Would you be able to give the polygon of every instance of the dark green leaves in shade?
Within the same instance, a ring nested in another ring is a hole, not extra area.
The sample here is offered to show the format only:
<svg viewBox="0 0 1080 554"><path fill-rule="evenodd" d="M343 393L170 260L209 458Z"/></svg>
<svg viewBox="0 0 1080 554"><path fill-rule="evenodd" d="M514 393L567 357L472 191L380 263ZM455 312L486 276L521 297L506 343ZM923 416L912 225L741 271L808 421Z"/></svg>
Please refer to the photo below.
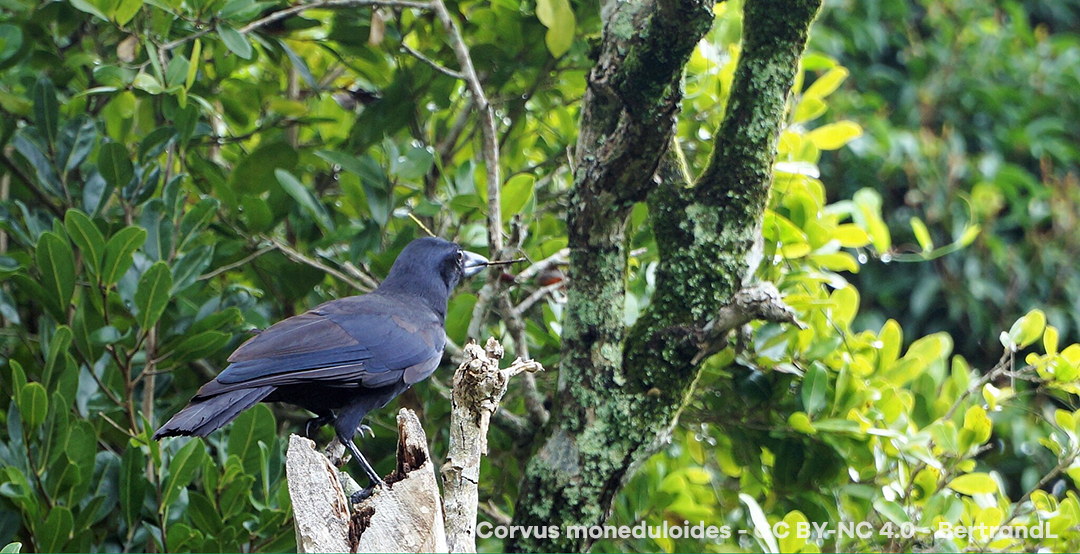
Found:
<svg viewBox="0 0 1080 554"><path fill-rule="evenodd" d="M147 330L155 325L168 305L172 286L172 276L168 264L162 261L158 261L151 266L140 278L134 298L138 312L137 321L142 330Z"/></svg>
<svg viewBox="0 0 1080 554"><path fill-rule="evenodd" d="M71 247L66 239L52 232L47 232L42 234L37 243L36 259L41 275L41 284L47 296L42 300L58 321L66 321L66 311L74 293L75 285L75 276L74 255Z"/></svg>

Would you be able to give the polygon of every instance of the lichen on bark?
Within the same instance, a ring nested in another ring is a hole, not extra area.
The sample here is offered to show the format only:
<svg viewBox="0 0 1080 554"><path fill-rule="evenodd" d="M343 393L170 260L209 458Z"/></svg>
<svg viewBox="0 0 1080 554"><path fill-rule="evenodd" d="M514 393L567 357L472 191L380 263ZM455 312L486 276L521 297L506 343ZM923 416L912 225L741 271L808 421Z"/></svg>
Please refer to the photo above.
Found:
<svg viewBox="0 0 1080 554"><path fill-rule="evenodd" d="M602 525L625 478L648 456L673 425L695 381L705 325L744 284L768 195L777 139L797 65L820 0L747 0L744 19L744 42L725 118L708 168L694 184L677 148L671 148L683 69L694 47L712 23L711 0L656 0L652 2L620 2L609 12L601 55L590 76L581 119L575 179L568 216L570 263L568 299L563 328L559 383L545 442L529 463L514 514L514 525L536 526ZM626 263L624 228L632 203L648 199L656 242L663 245L654 300L630 330L623 323ZM563 551L588 549L592 541L560 534L559 538L513 538L506 545L508 550Z"/></svg>

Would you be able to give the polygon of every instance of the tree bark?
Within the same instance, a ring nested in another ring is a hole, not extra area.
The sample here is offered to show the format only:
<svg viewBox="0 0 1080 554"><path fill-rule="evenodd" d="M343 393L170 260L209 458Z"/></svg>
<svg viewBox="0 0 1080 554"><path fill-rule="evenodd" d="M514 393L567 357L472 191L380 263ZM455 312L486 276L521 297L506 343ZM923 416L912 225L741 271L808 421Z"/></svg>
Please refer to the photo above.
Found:
<svg viewBox="0 0 1080 554"><path fill-rule="evenodd" d="M514 514L514 525L562 527L559 538L512 538L506 548L519 551L585 551L591 544L590 538L569 538L566 527L602 525L618 490L636 465L648 457L673 426L716 336L753 316L795 321L778 297L769 309L747 313L735 297L756 267L754 252L770 187L777 140L797 66L821 0L749 0L745 6L743 46L725 116L709 166L695 184L677 147L671 147L683 66L713 20L709 0L660 0L617 4L607 17L600 58L590 75L582 112L575 180L569 214L570 284L563 328L559 386L546 439L529 464ZM623 324L626 261L623 230L632 203L647 200L658 244L664 244L653 301L631 330Z"/></svg>

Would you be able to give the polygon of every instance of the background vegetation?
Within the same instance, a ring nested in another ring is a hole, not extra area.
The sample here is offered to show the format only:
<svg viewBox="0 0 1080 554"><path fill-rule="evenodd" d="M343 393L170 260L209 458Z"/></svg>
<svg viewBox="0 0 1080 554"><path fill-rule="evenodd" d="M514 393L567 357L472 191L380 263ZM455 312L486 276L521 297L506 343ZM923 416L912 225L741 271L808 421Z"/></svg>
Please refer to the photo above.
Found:
<svg viewBox="0 0 1080 554"><path fill-rule="evenodd" d="M485 251L485 178L470 97L453 71L457 64L439 24L424 10L356 7L265 18L286 5L257 0L6 0L0 13L0 227L0 355L0 545L16 540L32 551L281 551L296 548L282 470L283 438L308 416L283 406L258 407L206 440L149 441L149 434L219 368L248 332L328 299L369 290L408 241L423 233L409 215L471 249ZM615 502L612 524L703 522L752 529L778 521L890 523L893 532L864 541L817 537L808 542L737 536L727 541L613 540L596 544L597 551L784 550L892 550L931 546L927 534L907 535L908 526L1045 521L1063 538L1015 542L981 537L933 544L943 550L1080 549L1077 381L1080 374L1080 320L1078 149L1079 10L1075 2L830 1L815 25L781 141L758 278L775 282L806 327L759 323L710 360L668 446L638 471ZM504 220L520 215L523 254L537 262L566 246L565 214L579 104L600 31L600 7L590 2L451 2L499 119ZM688 66L679 142L694 170L704 168L731 84L741 31L741 2L728 1ZM514 282L510 296L525 317L530 355L557 370L562 302L556 271ZM502 421L482 473L488 519L511 512L532 435ZM658 250L644 203L631 216L628 324L649 304ZM436 457L445 450L445 371L400 400L423 413ZM458 345L467 339L480 283L474 281L451 300L447 333ZM392 468L394 435L389 409L375 417L376 438L363 446L383 472ZM498 318L486 318L480 331L500 336L511 351L522 347ZM503 409L525 414L526 395L512 390ZM540 376L539 391L554 391L557 374Z"/></svg>

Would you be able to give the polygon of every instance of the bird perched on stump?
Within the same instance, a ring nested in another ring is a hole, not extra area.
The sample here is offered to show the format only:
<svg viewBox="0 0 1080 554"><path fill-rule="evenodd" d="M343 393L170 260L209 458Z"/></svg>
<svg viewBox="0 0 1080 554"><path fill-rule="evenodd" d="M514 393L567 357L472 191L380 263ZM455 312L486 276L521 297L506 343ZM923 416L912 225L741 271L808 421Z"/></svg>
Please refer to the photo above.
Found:
<svg viewBox="0 0 1080 554"><path fill-rule="evenodd" d="M445 344L445 319L449 296L459 282L494 264L481 255L462 250L458 244L437 238L419 238L407 245L396 259L386 279L372 293L329 301L307 312L282 320L242 344L229 358L230 365L198 391L188 405L155 432L154 439L172 436L205 436L225 425L259 401L293 403L317 415L306 423L305 434L310 436L314 429L331 422L339 439L360 463L373 485L384 483L352 441L366 414L382 407L412 385L429 377L440 364Z"/></svg>

